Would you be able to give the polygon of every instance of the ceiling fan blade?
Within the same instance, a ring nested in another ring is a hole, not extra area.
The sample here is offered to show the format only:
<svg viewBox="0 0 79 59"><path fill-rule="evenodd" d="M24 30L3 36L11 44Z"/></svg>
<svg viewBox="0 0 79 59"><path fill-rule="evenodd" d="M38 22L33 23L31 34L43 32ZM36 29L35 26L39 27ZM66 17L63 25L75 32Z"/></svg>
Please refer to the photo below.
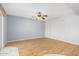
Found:
<svg viewBox="0 0 79 59"><path fill-rule="evenodd" d="M48 17L48 15L43 15L44 17Z"/></svg>
<svg viewBox="0 0 79 59"><path fill-rule="evenodd" d="M45 19L43 16L42 19Z"/></svg>

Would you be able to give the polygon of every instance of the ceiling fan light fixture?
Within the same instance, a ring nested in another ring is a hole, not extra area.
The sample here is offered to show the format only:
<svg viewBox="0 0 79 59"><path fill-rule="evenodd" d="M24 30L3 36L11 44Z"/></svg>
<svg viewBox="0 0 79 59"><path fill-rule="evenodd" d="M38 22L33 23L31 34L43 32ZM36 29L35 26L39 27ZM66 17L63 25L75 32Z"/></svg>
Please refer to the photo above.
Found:
<svg viewBox="0 0 79 59"><path fill-rule="evenodd" d="M44 15L40 12L38 12L38 14L36 16L36 20L45 20L46 18L47 16L48 18L48 15Z"/></svg>
<svg viewBox="0 0 79 59"><path fill-rule="evenodd" d="M36 15L39 17L41 17L41 15Z"/></svg>

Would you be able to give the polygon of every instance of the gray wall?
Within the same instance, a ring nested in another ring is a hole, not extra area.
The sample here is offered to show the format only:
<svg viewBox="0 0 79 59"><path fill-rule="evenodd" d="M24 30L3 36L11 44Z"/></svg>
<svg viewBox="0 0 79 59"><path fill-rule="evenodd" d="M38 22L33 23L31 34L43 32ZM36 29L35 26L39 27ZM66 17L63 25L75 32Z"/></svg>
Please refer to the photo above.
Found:
<svg viewBox="0 0 79 59"><path fill-rule="evenodd" d="M18 17L18 16L7 15L7 39L8 41L15 40L26 39L40 37L44 37L44 36L45 27L44 29L45 25L44 21L40 21L34 20L27 18Z"/></svg>
<svg viewBox="0 0 79 59"><path fill-rule="evenodd" d="M77 44L79 45L79 16L75 15L71 15L73 16L66 16L61 18L55 19L51 19L46 21L45 26L46 24L46 34L45 32L46 37L54 39L61 40L63 41L72 43Z"/></svg>

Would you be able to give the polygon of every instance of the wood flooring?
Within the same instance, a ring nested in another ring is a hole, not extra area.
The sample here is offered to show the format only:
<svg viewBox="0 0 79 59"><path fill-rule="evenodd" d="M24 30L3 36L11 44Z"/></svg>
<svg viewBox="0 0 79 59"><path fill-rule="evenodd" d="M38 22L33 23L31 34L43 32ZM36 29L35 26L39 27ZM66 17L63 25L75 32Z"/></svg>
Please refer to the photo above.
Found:
<svg viewBox="0 0 79 59"><path fill-rule="evenodd" d="M42 38L35 38L37 39L23 40L23 41L9 42L7 43L6 48L7 46L10 47L17 47L19 50L19 55L22 56L41 56L45 54L60 54L68 56L79 56L79 46L68 43L62 41L54 40L56 39Z"/></svg>

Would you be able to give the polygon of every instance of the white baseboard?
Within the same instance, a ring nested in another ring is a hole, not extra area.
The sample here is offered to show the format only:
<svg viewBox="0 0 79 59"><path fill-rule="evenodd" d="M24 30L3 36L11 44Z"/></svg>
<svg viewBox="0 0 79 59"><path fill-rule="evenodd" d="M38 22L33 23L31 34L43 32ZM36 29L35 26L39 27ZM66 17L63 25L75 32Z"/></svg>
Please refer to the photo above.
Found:
<svg viewBox="0 0 79 59"><path fill-rule="evenodd" d="M54 38L46 37L31 37L33 38L28 38L15 40L7 41L8 42L14 42L19 41L28 40L40 38L48 38L57 40L65 42L72 44L79 45L79 43L69 41L61 39Z"/></svg>
<svg viewBox="0 0 79 59"><path fill-rule="evenodd" d="M73 42L61 39L54 38L46 37L47 38L53 39L65 42L76 45L79 45L79 43L75 42Z"/></svg>
<svg viewBox="0 0 79 59"><path fill-rule="evenodd" d="M42 37L33 37L31 38L27 38L19 39L15 40L7 41L7 43L10 42L15 42L19 41L28 40L40 38L44 38Z"/></svg>

